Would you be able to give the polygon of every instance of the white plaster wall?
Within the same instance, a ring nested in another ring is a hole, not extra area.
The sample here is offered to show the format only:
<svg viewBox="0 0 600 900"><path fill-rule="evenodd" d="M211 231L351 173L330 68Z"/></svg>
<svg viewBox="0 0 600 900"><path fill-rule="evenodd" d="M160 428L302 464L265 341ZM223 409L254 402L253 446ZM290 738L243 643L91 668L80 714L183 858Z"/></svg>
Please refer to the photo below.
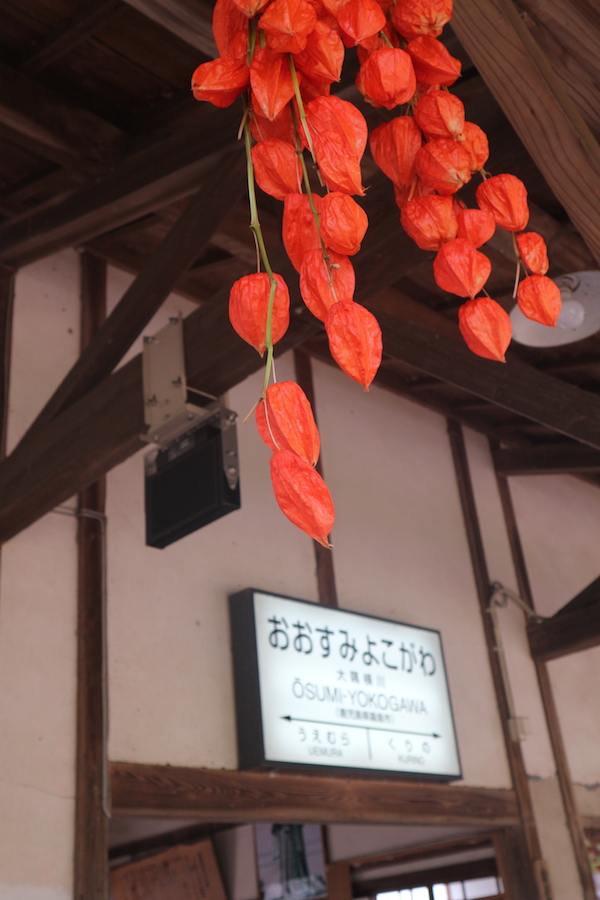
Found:
<svg viewBox="0 0 600 900"><path fill-rule="evenodd" d="M375 387L367 393L336 370L319 364L316 368L317 408L322 436L324 473L336 501L337 521L332 537L340 606L441 630L465 783L508 788L510 779L496 704L451 455L443 417Z"/></svg>
<svg viewBox="0 0 600 900"><path fill-rule="evenodd" d="M282 517L273 499L269 475L269 455L251 423L239 426L243 508L161 551L144 547L141 456L127 461L109 476L109 625L111 716L110 755L112 759L185 765L233 767L237 766L226 594L249 585L312 600L317 600L312 543ZM442 630L465 782L507 788L510 780L504 751L444 422L440 417L374 388L367 396L358 385L325 366L314 367L326 479L336 501L338 520L332 538L341 606ZM255 375L230 393L229 403L243 417L259 396L261 376ZM291 360L286 358L278 363L278 379L291 377Z"/></svg>
<svg viewBox="0 0 600 900"><path fill-rule="evenodd" d="M281 516L271 492L268 450L259 438L252 420L246 426L238 422L238 437L242 471L242 508L162 550L144 546L143 452L125 462L108 475L109 605L108 616L111 714L109 751L110 759L196 766L237 768L227 595L250 585L311 600L317 600L312 543ZM226 402L243 418L261 393L261 374L257 374L231 392ZM171 298L158 320L145 330L151 334L183 305L180 299ZM289 359L277 364L279 380L292 376Z"/></svg>
<svg viewBox="0 0 600 900"><path fill-rule="evenodd" d="M0 900L66 900L70 896L72 880L74 791L76 572L75 520L50 513L2 547L0 574ZM8 444L11 448L77 357L79 336L78 259L74 252L69 251L21 270L17 278L12 359Z"/></svg>

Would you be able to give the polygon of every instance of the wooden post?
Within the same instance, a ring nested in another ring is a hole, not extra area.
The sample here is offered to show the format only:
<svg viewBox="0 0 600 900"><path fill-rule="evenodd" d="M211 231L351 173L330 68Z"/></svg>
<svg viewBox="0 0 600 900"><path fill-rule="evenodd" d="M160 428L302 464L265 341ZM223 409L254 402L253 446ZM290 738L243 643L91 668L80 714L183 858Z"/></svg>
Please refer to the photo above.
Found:
<svg viewBox="0 0 600 900"><path fill-rule="evenodd" d="M12 334L12 318L14 298L14 270L0 264L0 460L4 458L6 451L6 437L8 413L8 397L10 377L11 344Z"/></svg>
<svg viewBox="0 0 600 900"><path fill-rule="evenodd" d="M475 502L465 445L461 425L452 420L448 420L448 431L469 547L487 647L490 666L505 742L506 749L521 820L521 834L514 844L514 855L520 858L517 866L521 869L522 877L510 886L510 896L520 900L551 900L551 896L546 889L547 879L539 876L545 876L545 864L542 857L524 761L519 742L513 739L509 728L510 709L497 651L492 621L489 611L490 582Z"/></svg>
<svg viewBox="0 0 600 900"><path fill-rule="evenodd" d="M107 732L105 635L106 569L105 476L80 492L78 502L78 617L76 793L74 864L74 900L108 900L108 811L106 743ZM104 319L106 311L106 262L84 252L81 256L81 346L83 350Z"/></svg>
<svg viewBox="0 0 600 900"><path fill-rule="evenodd" d="M318 541L313 541L315 555L319 600L321 604L333 607L338 607L338 601L333 558L333 550L325 548ZM297 381L309 400L316 420L316 409L314 385L311 358L305 351L297 348L294 351L295 372ZM317 472L323 477L322 462L320 458L316 466Z"/></svg>
<svg viewBox="0 0 600 900"><path fill-rule="evenodd" d="M567 826L570 834L579 875L585 900L595 900L596 894L584 839L583 827L574 796L573 785L558 716L546 663L534 657L534 661L560 788ZM533 598L508 481L505 476L496 473L497 482L505 519L520 596L534 609Z"/></svg>

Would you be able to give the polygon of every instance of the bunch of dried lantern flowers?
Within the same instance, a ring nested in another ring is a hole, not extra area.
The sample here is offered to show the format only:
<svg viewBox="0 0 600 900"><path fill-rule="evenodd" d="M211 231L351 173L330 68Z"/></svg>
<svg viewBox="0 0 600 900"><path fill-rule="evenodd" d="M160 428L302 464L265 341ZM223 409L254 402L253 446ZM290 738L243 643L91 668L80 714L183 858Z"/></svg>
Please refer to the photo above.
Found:
<svg viewBox="0 0 600 900"><path fill-rule="evenodd" d="M342 370L368 390L382 359L381 329L369 311L354 301L355 275L350 257L358 252L368 224L366 214L351 195L364 195L360 167L368 136L366 120L354 105L330 94L331 83L339 81L346 47L357 46L361 66L355 83L367 102L389 110L407 104L403 114L375 128L369 139L375 164L392 180L403 227L420 248L437 252L432 268L439 288L469 299L459 309L459 328L470 350L483 357L502 361L511 337L510 319L504 309L484 291L492 263L477 249L491 238L497 225L512 232L517 262L515 294L523 314L541 323L554 326L560 310L560 291L546 275L549 266L545 243L539 234L524 231L529 218L526 189L521 181L510 173L491 176L484 170L489 151L486 135L476 124L466 121L463 103L447 89L459 78L461 65L438 39L453 12L449 0L216 0L212 29L221 57L198 66L192 77L193 96L224 108L244 94L243 132L246 146L251 223L257 247L258 272L239 279L231 288L229 313L234 330L266 357L263 391L255 412L259 434L272 451L271 472L275 496L286 517L325 547L334 521L333 501L315 467L319 454L319 436L308 398L295 382L269 383L273 374L273 347L289 326L289 292L282 277L272 272L260 225L254 184L283 202L283 244L299 275L301 296L309 310L324 323L332 355ZM478 208L469 210L455 194L478 171L483 179L476 192ZM303 151L308 151L323 195L314 191Z"/></svg>

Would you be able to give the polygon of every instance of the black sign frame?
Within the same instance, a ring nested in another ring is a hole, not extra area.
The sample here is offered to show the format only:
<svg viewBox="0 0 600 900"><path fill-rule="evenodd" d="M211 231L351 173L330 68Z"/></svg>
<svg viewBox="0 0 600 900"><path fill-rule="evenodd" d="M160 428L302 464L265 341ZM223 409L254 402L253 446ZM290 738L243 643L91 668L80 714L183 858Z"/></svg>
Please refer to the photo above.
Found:
<svg viewBox="0 0 600 900"><path fill-rule="evenodd" d="M319 774L323 777L354 777L364 779L385 779L448 783L462 779L462 766L456 732L453 709L440 632L434 629L389 619L351 610L339 609L339 611L395 625L401 625L435 633L439 638L448 696L449 711L457 755L458 774L442 774L306 763L268 759L265 753L254 599L255 593L302 603L312 607L320 605L312 602L262 589L247 588L229 596L229 600L238 752L238 770L261 771L275 770L298 774ZM338 612L338 607L330 609L332 613Z"/></svg>

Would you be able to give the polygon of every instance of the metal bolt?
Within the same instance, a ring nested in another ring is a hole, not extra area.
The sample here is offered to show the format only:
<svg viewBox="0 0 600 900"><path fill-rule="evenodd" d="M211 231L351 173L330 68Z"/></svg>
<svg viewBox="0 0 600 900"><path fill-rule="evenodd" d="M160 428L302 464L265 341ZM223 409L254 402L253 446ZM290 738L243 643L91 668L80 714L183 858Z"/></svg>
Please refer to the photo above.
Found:
<svg viewBox="0 0 600 900"><path fill-rule="evenodd" d="M237 467L235 466L229 466L227 469L227 473L231 476L235 475L237 472Z"/></svg>

